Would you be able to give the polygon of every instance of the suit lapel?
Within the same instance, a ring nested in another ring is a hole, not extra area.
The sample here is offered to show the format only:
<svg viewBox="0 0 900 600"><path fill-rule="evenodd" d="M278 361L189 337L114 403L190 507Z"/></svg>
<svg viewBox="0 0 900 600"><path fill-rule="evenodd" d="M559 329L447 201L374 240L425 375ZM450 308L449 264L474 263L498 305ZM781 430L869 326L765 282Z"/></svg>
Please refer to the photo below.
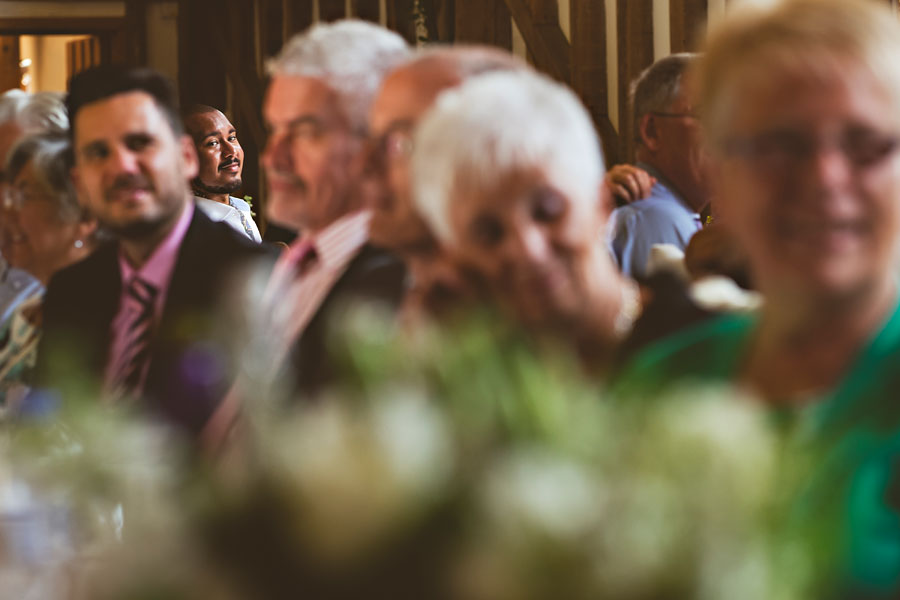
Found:
<svg viewBox="0 0 900 600"><path fill-rule="evenodd" d="M94 269L87 284L92 293L81 295L84 302L80 312L84 316L88 316L94 322L83 330L95 338L92 345L96 348L97 372L102 374L108 361L113 320L119 309L121 297L121 274L118 262L119 251L118 244L112 243L100 247L96 252Z"/></svg>
<svg viewBox="0 0 900 600"><path fill-rule="evenodd" d="M198 287L196 280L202 268L202 258L198 257L198 249L203 250L199 240L202 236L203 222L203 216L201 211L195 208L191 221L178 250L159 324L159 331L169 331L175 324L176 314L181 308L192 304L191 299Z"/></svg>

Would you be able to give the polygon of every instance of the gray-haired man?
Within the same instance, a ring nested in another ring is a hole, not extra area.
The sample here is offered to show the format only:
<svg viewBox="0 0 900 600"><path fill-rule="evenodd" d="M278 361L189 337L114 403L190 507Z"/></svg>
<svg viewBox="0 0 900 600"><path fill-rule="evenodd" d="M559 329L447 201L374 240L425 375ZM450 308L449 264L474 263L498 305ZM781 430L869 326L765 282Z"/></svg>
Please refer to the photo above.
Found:
<svg viewBox="0 0 900 600"><path fill-rule="evenodd" d="M384 76L410 55L403 38L371 23L350 20L317 25L293 38L268 66L272 77L263 105L263 115L270 132L263 159L269 186L267 213L272 222L300 231L299 239L282 255L268 284L263 303L271 335L266 337L265 367L274 375L285 365L294 365L287 386L290 391L312 391L332 376L323 350L331 309L349 297L380 300L396 306L403 294L403 264L368 245L371 214L359 186L368 156L367 115Z"/></svg>
<svg viewBox="0 0 900 600"><path fill-rule="evenodd" d="M645 70L632 84L631 93L635 132L638 144L636 151L637 165L655 179L650 196L616 210L613 215L611 246L619 266L626 275L641 278L647 275L646 269L651 247L663 243L672 244L683 250L691 237L701 226L700 213L709 202L709 196L704 153L701 147L700 128L692 102L683 83L684 76L696 56L684 53L669 56L658 61Z"/></svg>

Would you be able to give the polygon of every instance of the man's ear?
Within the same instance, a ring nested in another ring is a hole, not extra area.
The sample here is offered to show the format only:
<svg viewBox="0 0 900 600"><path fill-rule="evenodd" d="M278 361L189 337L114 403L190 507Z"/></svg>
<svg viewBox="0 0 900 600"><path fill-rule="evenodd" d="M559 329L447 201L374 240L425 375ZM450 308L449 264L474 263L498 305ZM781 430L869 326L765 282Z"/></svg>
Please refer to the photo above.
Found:
<svg viewBox="0 0 900 600"><path fill-rule="evenodd" d="M184 175L187 181L193 180L198 174L199 169L197 153L193 140L189 135L183 134L180 138L181 151L184 171Z"/></svg>
<svg viewBox="0 0 900 600"><path fill-rule="evenodd" d="M659 139L655 115L648 113L641 118L638 124L638 136L643 146L652 151L656 151L659 147Z"/></svg>

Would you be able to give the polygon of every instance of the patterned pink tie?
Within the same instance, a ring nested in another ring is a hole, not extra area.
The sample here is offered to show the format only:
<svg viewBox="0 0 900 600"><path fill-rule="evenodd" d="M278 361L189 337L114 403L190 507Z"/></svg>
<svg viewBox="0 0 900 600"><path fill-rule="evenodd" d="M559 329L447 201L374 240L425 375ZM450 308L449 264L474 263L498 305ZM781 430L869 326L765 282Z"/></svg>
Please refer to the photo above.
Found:
<svg viewBox="0 0 900 600"><path fill-rule="evenodd" d="M127 327L125 350L116 360L116 367L111 382L111 388L115 397L123 397L132 395L140 389L150 354L150 345L153 329L154 305L157 291L155 287L136 276L130 282L126 291L128 295L138 305L138 311Z"/></svg>

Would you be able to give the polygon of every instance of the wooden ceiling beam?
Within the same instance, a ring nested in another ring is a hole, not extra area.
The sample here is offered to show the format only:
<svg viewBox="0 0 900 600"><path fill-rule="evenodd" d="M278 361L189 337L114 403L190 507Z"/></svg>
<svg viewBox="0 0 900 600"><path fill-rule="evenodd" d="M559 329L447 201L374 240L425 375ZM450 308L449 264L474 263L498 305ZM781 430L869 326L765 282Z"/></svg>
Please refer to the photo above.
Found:
<svg viewBox="0 0 900 600"><path fill-rule="evenodd" d="M531 11L530 0L505 0L510 13L534 58L536 67L558 80L567 83L571 81L570 55L571 47L569 42L559 25L557 16L552 22L537 22Z"/></svg>
<svg viewBox="0 0 900 600"><path fill-rule="evenodd" d="M245 51L248 42L252 42L253 28L246 25L254 23L253 6L246 4L237 6L230 10L222 12L225 28L215 28L219 56L226 57L228 67L226 73L233 83L232 88L237 107L243 114L245 121L250 127L250 133L257 148L264 147L266 137L260 113L264 89L263 80L258 70L254 53Z"/></svg>
<svg viewBox="0 0 900 600"><path fill-rule="evenodd" d="M641 71L654 62L652 4L653 0L617 0L617 28L619 44L618 53L618 79L619 117L620 161L632 161L634 149L634 129L628 104L628 92L630 83Z"/></svg>
<svg viewBox="0 0 900 600"><path fill-rule="evenodd" d="M571 85L590 112L603 143L604 154L608 166L618 163L620 141L617 131L609 117L606 34L606 13L604 4L595 0L571 0L570 9L571 52L572 76Z"/></svg>
<svg viewBox="0 0 900 600"><path fill-rule="evenodd" d="M346 18L346 9L345 0L318 0L319 6L319 17L322 22L331 22Z"/></svg>
<svg viewBox="0 0 900 600"><path fill-rule="evenodd" d="M670 24L671 52L676 53L696 50L701 42L701 37L705 29L708 13L708 0L670 0Z"/></svg>
<svg viewBox="0 0 900 600"><path fill-rule="evenodd" d="M286 41L295 34L305 30L312 25L313 9L313 0L282 0L284 20L284 28L283 39Z"/></svg>
<svg viewBox="0 0 900 600"><path fill-rule="evenodd" d="M416 44L416 34L412 16L414 0L387 0L386 5L387 12L386 19L388 28L398 33L406 39L409 44Z"/></svg>
<svg viewBox="0 0 900 600"><path fill-rule="evenodd" d="M357 18L375 23L380 23L380 5L379 0L352 0L351 5L354 17Z"/></svg>
<svg viewBox="0 0 900 600"><path fill-rule="evenodd" d="M555 24L558 22L558 0L527 0L533 22L538 25Z"/></svg>
<svg viewBox="0 0 900 600"><path fill-rule="evenodd" d="M454 41L466 43L483 44L497 46L510 50L512 43L512 23L509 11L503 0L455 0Z"/></svg>

